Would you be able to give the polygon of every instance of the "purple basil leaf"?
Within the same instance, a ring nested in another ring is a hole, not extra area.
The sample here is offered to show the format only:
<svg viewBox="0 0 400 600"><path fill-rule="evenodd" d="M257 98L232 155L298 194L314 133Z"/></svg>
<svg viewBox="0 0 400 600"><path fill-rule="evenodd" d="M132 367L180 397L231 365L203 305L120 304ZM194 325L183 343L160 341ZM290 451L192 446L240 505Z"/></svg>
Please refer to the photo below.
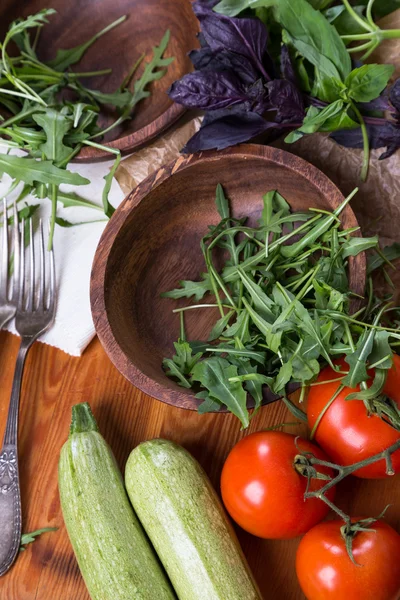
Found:
<svg viewBox="0 0 400 600"><path fill-rule="evenodd" d="M208 46L198 50L194 50L188 54L196 70L227 71L233 71L237 77L247 85L253 84L259 77L259 72L253 66L250 60L244 56L229 51L213 52Z"/></svg>
<svg viewBox="0 0 400 600"><path fill-rule="evenodd" d="M363 103L359 103L360 109L368 111L384 111L390 109L389 100L388 94L386 88L381 95L369 102Z"/></svg>
<svg viewBox="0 0 400 600"><path fill-rule="evenodd" d="M169 96L176 102L190 108L195 108L203 110L214 110L234 105L243 102L247 100L246 92L241 83L235 75L228 72L197 71L186 75L178 81L174 82L168 92Z"/></svg>
<svg viewBox="0 0 400 600"><path fill-rule="evenodd" d="M400 113L400 78L398 78L390 88L389 97L390 102L396 110L396 111Z"/></svg>
<svg viewBox="0 0 400 600"><path fill-rule="evenodd" d="M284 121L302 121L304 117L304 107L302 95L294 83L285 79L278 79L267 83L267 87L269 94L269 100L272 107L277 110L277 113L275 119L278 123Z"/></svg>
<svg viewBox="0 0 400 600"><path fill-rule="evenodd" d="M281 73L283 78L291 82L296 85L298 84L296 75L290 56L288 48L284 43L281 50Z"/></svg>
<svg viewBox="0 0 400 600"><path fill-rule="evenodd" d="M265 111L272 108L270 103L268 91L261 78L254 83L250 86L246 88L246 95L248 99L247 103L248 105L248 109L262 115Z"/></svg>
<svg viewBox="0 0 400 600"><path fill-rule="evenodd" d="M237 111L216 111L212 113L207 113L201 128L188 142L182 152L187 153L192 153L204 150L215 149L220 150L249 140L262 133L275 124L266 122L259 114L251 112L238 112Z"/></svg>
<svg viewBox="0 0 400 600"><path fill-rule="evenodd" d="M400 145L400 126L394 122L382 120L382 124L376 125L367 124L367 128L370 146L373 149L386 147L386 151L379 156L380 161L387 158L396 152ZM363 144L361 128L349 130L343 130L332 133L331 136L337 143L346 147L355 148L362 148Z"/></svg>
<svg viewBox="0 0 400 600"><path fill-rule="evenodd" d="M215 55L211 49L207 46L196 50L189 51L189 57L193 65L196 70L202 70L208 68L215 71L214 67L213 62L215 58Z"/></svg>
<svg viewBox="0 0 400 600"><path fill-rule="evenodd" d="M202 32L205 39L212 50L216 52L227 50L238 54L244 56L249 59L252 63L264 77L268 82L270 78L263 65L263 60L266 54L267 40L267 31L265 26L258 18L233 18L208 10L202 5L195 3L193 8L201 24Z"/></svg>

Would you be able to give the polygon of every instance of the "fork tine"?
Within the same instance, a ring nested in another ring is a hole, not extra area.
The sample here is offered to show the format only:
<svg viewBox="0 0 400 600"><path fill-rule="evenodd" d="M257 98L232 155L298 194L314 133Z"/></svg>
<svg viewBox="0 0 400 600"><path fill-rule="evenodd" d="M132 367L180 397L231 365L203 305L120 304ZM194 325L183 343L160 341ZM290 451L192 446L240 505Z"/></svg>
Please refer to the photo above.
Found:
<svg viewBox="0 0 400 600"><path fill-rule="evenodd" d="M8 247L8 229L7 208L7 204L6 199L3 199L3 221L2 244L2 256L1 260L0 283L0 292L5 299L8 300L8 270L9 266Z"/></svg>
<svg viewBox="0 0 400 600"><path fill-rule="evenodd" d="M39 287L38 306L39 310L44 310L45 294L45 266L44 247L43 228L43 224L40 218L39 227L39 235L40 257L40 264L39 273L40 277L39 282Z"/></svg>
<svg viewBox="0 0 400 600"><path fill-rule="evenodd" d="M56 305L55 299L56 295L55 290L55 269L54 252L53 248L49 251L50 257L50 277L49 296L48 311L54 313L55 309L55 303Z"/></svg>
<svg viewBox="0 0 400 600"><path fill-rule="evenodd" d="M14 239L14 258L13 281L12 300L16 303L18 299L19 286L20 272L20 237L18 217L18 212L15 200L14 202L13 209L13 217L14 223L13 227Z"/></svg>
<svg viewBox="0 0 400 600"><path fill-rule="evenodd" d="M24 246L25 228L25 219L23 218L21 222L21 241L20 264L20 278L19 291L18 310L24 310L25 283L25 250Z"/></svg>
<svg viewBox="0 0 400 600"><path fill-rule="evenodd" d="M35 288L35 254L34 247L33 228L32 217L29 220L29 245L30 267L30 277L29 288L27 294L27 310L34 310Z"/></svg>

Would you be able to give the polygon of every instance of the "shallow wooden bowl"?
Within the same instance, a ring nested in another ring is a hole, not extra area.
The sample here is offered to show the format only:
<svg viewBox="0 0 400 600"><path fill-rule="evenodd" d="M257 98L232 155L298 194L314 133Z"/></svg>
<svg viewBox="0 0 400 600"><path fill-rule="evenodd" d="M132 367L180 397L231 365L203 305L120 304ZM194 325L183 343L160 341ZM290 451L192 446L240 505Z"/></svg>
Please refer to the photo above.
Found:
<svg viewBox="0 0 400 600"><path fill-rule="evenodd" d="M79 71L90 71L113 68L112 74L83 80L86 85L107 92L115 91L141 54L145 52L145 59L138 71L139 76L142 72L144 64L150 60L153 46L158 45L167 29L171 30L171 38L165 56L175 56L164 77L150 85L151 95L136 106L132 119L113 130L104 139L107 146L120 149L124 154L145 144L175 122L184 112L185 108L172 102L166 93L171 84L192 69L187 53L197 45L198 22L192 10L190 0L51 0L29 0L22 2L11 0L0 0L0 32L2 40L9 23L17 18L35 13L44 8L52 7L58 12L49 18L50 24L43 26L38 46L38 55L46 60L53 59L57 48L72 48L86 41L99 31L122 15L129 15L126 21L100 38L87 52L79 64ZM90 161L110 158L110 154L101 150L87 147L82 150L77 159L83 161ZM103 113L101 123L106 124L114 120L115 115ZM71 70L77 71L77 64Z"/></svg>
<svg viewBox="0 0 400 600"><path fill-rule="evenodd" d="M334 210L343 199L341 192L322 172L303 160L289 153L269 147L254 145L245 145L219 152L208 152L179 159L161 169L141 183L122 203L107 226L100 241L94 260L91 283L91 305L96 331L107 353L120 372L139 389L160 400L182 408L197 409L199 402L190 391L180 387L165 375L161 367L163 358L173 354L173 343L179 336L179 316L171 311L178 306L176 301L159 297L162 292L176 287L179 279L197 279L204 267L199 243L209 224L218 224L219 216L215 207L215 188L218 183L223 184L236 217L249 215L254 224L261 213L262 195L272 189L278 189L296 212L311 207ZM185 322L189 339L205 339L218 316L213 308L186 312ZM353 291L363 294L366 268L364 254L350 261L350 284ZM348 206L343 213L342 221L345 228L358 225L354 214ZM189 304L190 300L180 301L181 306Z"/></svg>

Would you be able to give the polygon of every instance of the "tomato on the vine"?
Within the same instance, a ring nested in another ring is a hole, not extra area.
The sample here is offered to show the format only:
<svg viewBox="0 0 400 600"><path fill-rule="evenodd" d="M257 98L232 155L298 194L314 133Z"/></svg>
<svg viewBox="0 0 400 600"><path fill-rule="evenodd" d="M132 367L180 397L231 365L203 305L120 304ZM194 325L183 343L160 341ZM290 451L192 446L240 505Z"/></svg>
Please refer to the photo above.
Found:
<svg viewBox="0 0 400 600"><path fill-rule="evenodd" d="M362 400L344 400L347 396L357 390L346 387L339 394L323 415L316 429L315 440L331 458L336 463L343 466L353 464L378 454L397 442L400 438L400 432L384 421L376 414L368 415L366 408ZM336 381L322 385L311 386L308 394L307 407L308 422L311 429L315 426L317 419L337 390L340 382ZM389 370L383 393L390 397L400 409L400 356L394 355L393 367ZM388 476L386 472L386 463L383 459L358 470L352 474L362 478L384 478ZM327 381L339 378L337 374L329 367L325 367L318 376L318 382ZM394 473L400 472L400 449L394 452L391 457ZM343 360L338 363L344 368L349 367Z"/></svg>
<svg viewBox="0 0 400 600"><path fill-rule="evenodd" d="M347 552L344 539L341 533L343 522L334 520L321 523L310 530L302 539L297 550L296 563L297 576L301 587L308 600L398 600L400 593L400 535L387 524L381 521L374 522L370 527L373 531L364 531L357 533L353 539L352 548L355 564L351 560Z"/></svg>
<svg viewBox="0 0 400 600"><path fill-rule="evenodd" d="M221 478L221 490L224 503L232 518L246 531L263 538L293 538L305 532L325 517L329 510L328 506L320 499L314 498L304 500L308 479L297 471L294 464L295 457L303 451L310 452L320 459L327 460L325 454L315 445L303 439L287 433L272 431L260 432L249 435L240 441L231 451L224 465ZM327 481L314 478L310 480L310 491L320 489ZM332 471L323 467L317 467L319 471L332 477ZM332 487L327 493L328 500L333 500L335 491Z"/></svg>

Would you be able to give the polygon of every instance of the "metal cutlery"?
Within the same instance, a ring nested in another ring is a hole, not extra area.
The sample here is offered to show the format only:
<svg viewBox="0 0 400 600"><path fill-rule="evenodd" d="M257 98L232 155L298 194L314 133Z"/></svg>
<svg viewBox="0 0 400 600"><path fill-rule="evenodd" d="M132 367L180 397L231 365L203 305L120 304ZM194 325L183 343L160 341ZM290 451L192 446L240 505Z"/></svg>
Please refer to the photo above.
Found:
<svg viewBox="0 0 400 600"><path fill-rule="evenodd" d="M54 323L56 305L55 296L55 272L53 251L48 252L49 258L47 268L46 263L42 222L37 233L39 250L35 249L32 220L29 221L29 243L26 250L23 241L25 223L22 219L20 234L14 227L14 235L20 239L14 245L14 283L13 298L18 292L18 299L15 320L16 329L21 338L21 343L17 358L3 445L0 451L0 577L10 568L16 557L19 550L21 534L21 509L18 461L18 446L17 442L19 401L24 364L29 349L35 340L47 330ZM17 221L16 209L13 222ZM5 272L3 266L4 260L3 256L2 276Z"/></svg>
<svg viewBox="0 0 400 600"><path fill-rule="evenodd" d="M6 200L4 198L3 203L3 224L1 240L0 280L0 331L15 315L17 306L19 287L19 258L20 254L19 245L20 240L18 218L16 205L13 206L13 223L11 227L8 223L8 212ZM9 270L11 252L10 251L10 246L11 236L14 241L14 264L13 275L11 278ZM10 294L11 283L10 279L12 279L12 290ZM10 236L10 229L12 233Z"/></svg>

